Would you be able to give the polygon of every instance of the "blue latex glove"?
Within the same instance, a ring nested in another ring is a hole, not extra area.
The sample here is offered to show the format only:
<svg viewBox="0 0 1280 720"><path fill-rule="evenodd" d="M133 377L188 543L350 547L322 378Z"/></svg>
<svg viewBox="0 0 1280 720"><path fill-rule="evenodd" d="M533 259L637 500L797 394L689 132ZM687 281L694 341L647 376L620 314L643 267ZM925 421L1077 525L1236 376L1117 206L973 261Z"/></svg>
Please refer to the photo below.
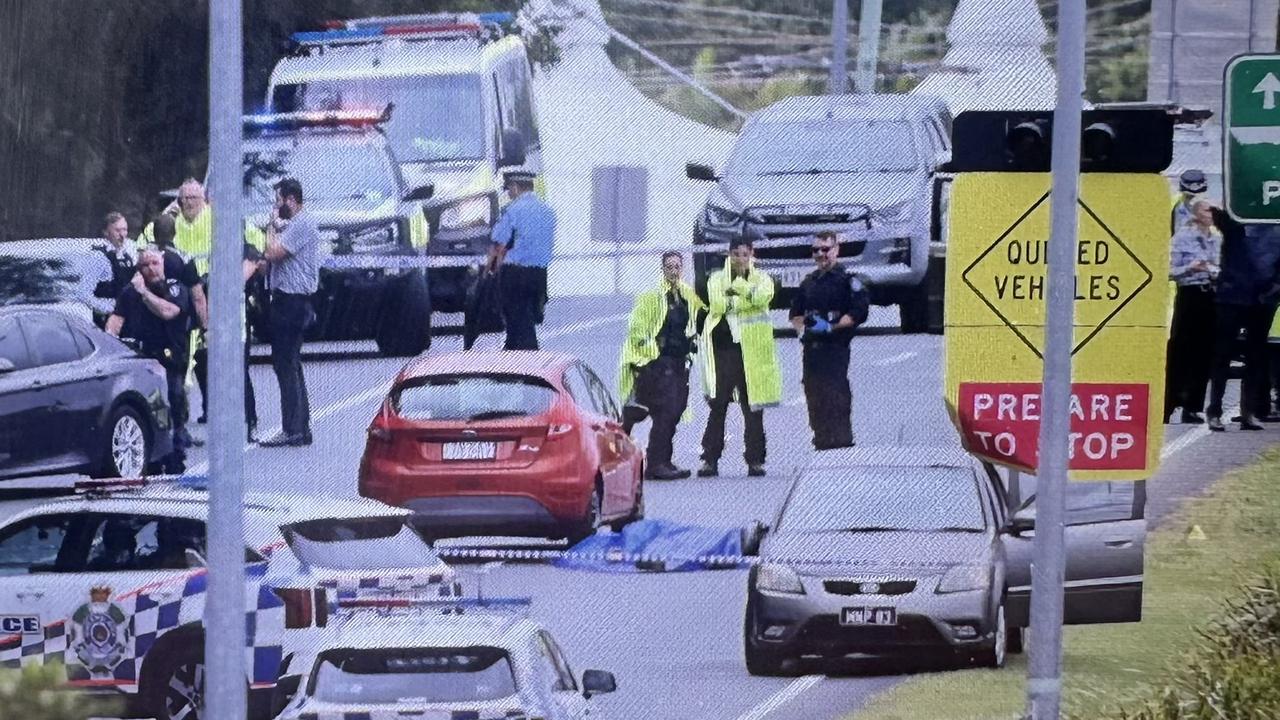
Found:
<svg viewBox="0 0 1280 720"><path fill-rule="evenodd" d="M821 334L826 334L832 332L832 326L830 322L823 318L816 318L814 325L809 330L810 333Z"/></svg>

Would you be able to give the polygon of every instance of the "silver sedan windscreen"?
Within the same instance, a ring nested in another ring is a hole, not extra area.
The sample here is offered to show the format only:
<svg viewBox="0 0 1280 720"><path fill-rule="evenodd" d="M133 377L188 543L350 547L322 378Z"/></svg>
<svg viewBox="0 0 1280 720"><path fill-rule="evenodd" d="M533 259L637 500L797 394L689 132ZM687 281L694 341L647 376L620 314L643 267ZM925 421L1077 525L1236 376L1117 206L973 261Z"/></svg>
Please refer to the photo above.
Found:
<svg viewBox="0 0 1280 720"><path fill-rule="evenodd" d="M800 121L784 123L765 123L753 126L745 132L725 171L730 175L798 175L839 172L908 171L918 166L918 157L911 124L898 121Z"/></svg>
<svg viewBox="0 0 1280 720"><path fill-rule="evenodd" d="M468 703L500 699L516 694L516 685L512 664L507 651L493 647L466 647L462 648L409 648L345 649L325 651L319 658L313 674L312 695L321 702L360 704L393 704Z"/></svg>
<svg viewBox="0 0 1280 720"><path fill-rule="evenodd" d="M950 530L959 531L982 531L985 527L984 515L977 486L970 470L955 468L825 468L805 473L785 507L778 528L780 532L795 533L818 532L866 532L895 530L918 531Z"/></svg>

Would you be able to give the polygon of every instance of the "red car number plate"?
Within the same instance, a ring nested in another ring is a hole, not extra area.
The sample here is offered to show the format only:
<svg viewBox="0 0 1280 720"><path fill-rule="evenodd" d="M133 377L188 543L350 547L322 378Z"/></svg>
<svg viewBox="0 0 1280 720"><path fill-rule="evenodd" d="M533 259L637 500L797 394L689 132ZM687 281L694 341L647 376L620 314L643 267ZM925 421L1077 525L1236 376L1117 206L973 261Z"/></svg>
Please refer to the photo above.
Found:
<svg viewBox="0 0 1280 720"><path fill-rule="evenodd" d="M490 442L452 442L443 444L442 456L445 461L454 460L464 461L473 460L493 460L496 456L496 443Z"/></svg>

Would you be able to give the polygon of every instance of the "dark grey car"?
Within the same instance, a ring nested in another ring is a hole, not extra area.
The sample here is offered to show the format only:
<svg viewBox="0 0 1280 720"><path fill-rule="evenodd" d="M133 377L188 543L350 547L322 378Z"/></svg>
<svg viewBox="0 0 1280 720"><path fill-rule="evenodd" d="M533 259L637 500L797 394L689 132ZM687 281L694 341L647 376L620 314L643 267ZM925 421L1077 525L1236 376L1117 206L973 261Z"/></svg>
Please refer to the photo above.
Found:
<svg viewBox="0 0 1280 720"><path fill-rule="evenodd" d="M749 574L744 627L745 660L750 673L762 675L796 672L802 659L911 654L952 657L989 666L1002 666L1007 650L1021 651L1022 630L1028 623L1029 577L1034 521L1034 496L1021 503L998 472L959 450L912 447L826 451L797 478L759 548L760 562ZM1132 493L1109 494L1110 484L1075 484L1068 514L1067 622L1126 622L1140 619L1145 520Z"/></svg>
<svg viewBox="0 0 1280 720"><path fill-rule="evenodd" d="M142 357L115 338L84 321L59 310L31 308L0 308L0 479L49 474L84 473L102 477L139 477L173 450L165 371L157 361Z"/></svg>

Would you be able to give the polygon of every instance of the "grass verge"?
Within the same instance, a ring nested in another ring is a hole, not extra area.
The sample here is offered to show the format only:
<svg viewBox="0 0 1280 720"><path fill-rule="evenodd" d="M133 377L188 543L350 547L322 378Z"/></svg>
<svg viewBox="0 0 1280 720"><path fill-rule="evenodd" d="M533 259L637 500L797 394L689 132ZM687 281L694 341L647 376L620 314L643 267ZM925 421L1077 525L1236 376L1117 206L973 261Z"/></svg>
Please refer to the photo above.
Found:
<svg viewBox="0 0 1280 720"><path fill-rule="evenodd" d="M1221 477L1204 497L1189 499L1147 539L1143 621L1135 624L1067 627L1064 635L1064 715L1089 720L1118 715L1122 709L1142 702L1184 664L1185 656L1199 641L1198 629L1207 627L1250 576L1260 573L1280 556L1280 445L1265 451L1256 463ZM968 670L922 675L909 679L877 697L846 720L1007 720L1020 717L1025 707L1026 655L1015 655L1003 670ZM1189 539L1188 531L1195 524L1204 531L1205 540Z"/></svg>

